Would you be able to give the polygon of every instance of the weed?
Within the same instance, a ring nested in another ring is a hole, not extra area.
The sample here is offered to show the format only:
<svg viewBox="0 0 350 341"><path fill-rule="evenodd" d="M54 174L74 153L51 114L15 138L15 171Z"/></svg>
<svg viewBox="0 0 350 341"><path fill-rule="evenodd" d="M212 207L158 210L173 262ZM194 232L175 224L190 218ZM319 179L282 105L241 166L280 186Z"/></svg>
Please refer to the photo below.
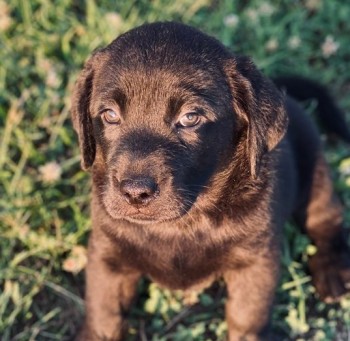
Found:
<svg viewBox="0 0 350 341"><path fill-rule="evenodd" d="M295 73L310 77L328 85L344 110L350 110L350 96L346 95L350 88L349 58L350 54L350 4L340 0L273 0L267 1L217 0L94 1L0 0L0 301L0 340L65 340L75 334L83 312L83 277L81 271L85 263L85 248L90 224L88 208L89 196L89 176L80 170L77 141L69 119L70 97L77 74L91 51L110 42L117 35L137 25L158 20L176 20L191 24L217 37L236 52L252 56L259 67L268 75ZM308 240L293 225L287 224L284 242L283 269L273 317L273 328L281 334L281 339L308 340L348 340L350 324L350 300L344 299L339 304L327 306L316 298L305 265L308 256L314 251ZM223 320L224 289L222 284L192 300L196 302L193 306L183 305L180 294L160 290L156 285L140 284L138 304L133 308L130 321L130 339L162 341L171 340L224 340L226 326ZM336 187L346 207L350 204L350 177L348 151L343 144L327 149L327 158L334 170ZM350 214L346 211L346 220L350 223Z"/></svg>

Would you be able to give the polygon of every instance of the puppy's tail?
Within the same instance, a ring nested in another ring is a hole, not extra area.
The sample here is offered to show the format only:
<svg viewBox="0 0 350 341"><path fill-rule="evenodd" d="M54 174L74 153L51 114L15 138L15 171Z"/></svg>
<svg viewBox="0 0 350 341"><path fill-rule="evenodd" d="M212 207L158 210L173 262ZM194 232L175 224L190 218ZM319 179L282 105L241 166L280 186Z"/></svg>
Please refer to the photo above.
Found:
<svg viewBox="0 0 350 341"><path fill-rule="evenodd" d="M284 90L292 97L298 100L316 99L317 103L317 110L321 123L329 133L334 134L350 144L350 131L346 122L344 113L337 105L325 87L309 79L297 76L286 76L273 79L274 83L282 90Z"/></svg>

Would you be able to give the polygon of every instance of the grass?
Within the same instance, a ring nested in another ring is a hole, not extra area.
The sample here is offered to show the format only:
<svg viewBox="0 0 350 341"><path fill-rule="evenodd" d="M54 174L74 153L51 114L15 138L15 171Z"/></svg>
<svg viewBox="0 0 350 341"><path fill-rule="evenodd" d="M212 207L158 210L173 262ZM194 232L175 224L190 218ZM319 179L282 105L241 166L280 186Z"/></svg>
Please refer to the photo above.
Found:
<svg viewBox="0 0 350 341"><path fill-rule="evenodd" d="M217 37L236 52L252 56L259 67L268 75L295 73L307 76L329 85L332 92L343 109L350 113L350 68L350 5L341 0L272 0L268 1L208 0L99 1L45 0L0 0L0 279L0 340L68 340L76 331L83 315L82 299L84 283L82 271L86 261L85 247L90 227L89 214L89 175L80 170L77 143L69 118L70 98L75 79L88 55L96 48L107 44L119 34L139 24L159 20L179 20L193 25ZM273 327L281 335L280 339L307 340L350 340L350 299L343 299L339 304L325 305L316 298L304 263L313 249L306 237L288 223L286 230L282 263L282 275L273 315ZM173 293L163 290L145 280L140 284L138 301L130 316L130 339L162 341L191 340L195 341L224 340L225 328L223 317L224 289L222 283L197 297L189 297L195 306L187 306L181 303L181 293ZM327 158L333 170L336 187L346 207L350 206L350 163L347 146L340 143L336 146L326 148ZM350 224L350 212L345 212L346 222ZM309 112L315 106L309 103Z"/></svg>

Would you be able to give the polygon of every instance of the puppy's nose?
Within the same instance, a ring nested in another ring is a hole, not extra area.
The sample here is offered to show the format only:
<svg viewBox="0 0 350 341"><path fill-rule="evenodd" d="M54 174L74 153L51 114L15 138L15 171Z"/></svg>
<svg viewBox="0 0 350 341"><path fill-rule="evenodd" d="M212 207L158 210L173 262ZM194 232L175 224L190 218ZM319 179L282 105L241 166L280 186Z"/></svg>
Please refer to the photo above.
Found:
<svg viewBox="0 0 350 341"><path fill-rule="evenodd" d="M129 204L134 205L145 205L154 199L158 190L158 186L152 178L148 177L138 177L140 178L122 180L120 183L120 190L122 194Z"/></svg>

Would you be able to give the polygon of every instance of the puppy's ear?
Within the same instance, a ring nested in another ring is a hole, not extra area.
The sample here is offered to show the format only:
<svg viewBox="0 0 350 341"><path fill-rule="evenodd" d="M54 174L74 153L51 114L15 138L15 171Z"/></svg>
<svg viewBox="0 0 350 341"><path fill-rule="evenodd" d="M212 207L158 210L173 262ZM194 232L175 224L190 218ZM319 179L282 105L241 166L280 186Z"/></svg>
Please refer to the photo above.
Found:
<svg viewBox="0 0 350 341"><path fill-rule="evenodd" d="M234 110L238 117L242 126L246 127L247 153L250 165L251 177L256 178L258 174L262 157L267 152L271 151L280 141L286 132L288 121L284 106L284 96L274 85L274 84L261 74L250 59L246 57L235 57L226 63L225 67L232 93Z"/></svg>
<svg viewBox="0 0 350 341"><path fill-rule="evenodd" d="M90 101L94 76L94 65L98 57L98 51L87 61L83 69L79 75L74 88L72 99L71 114L72 116L73 126L78 135L80 148L82 156L81 165L84 170L86 170L91 167L94 161L96 152L96 145L93 133L92 121L90 113Z"/></svg>

